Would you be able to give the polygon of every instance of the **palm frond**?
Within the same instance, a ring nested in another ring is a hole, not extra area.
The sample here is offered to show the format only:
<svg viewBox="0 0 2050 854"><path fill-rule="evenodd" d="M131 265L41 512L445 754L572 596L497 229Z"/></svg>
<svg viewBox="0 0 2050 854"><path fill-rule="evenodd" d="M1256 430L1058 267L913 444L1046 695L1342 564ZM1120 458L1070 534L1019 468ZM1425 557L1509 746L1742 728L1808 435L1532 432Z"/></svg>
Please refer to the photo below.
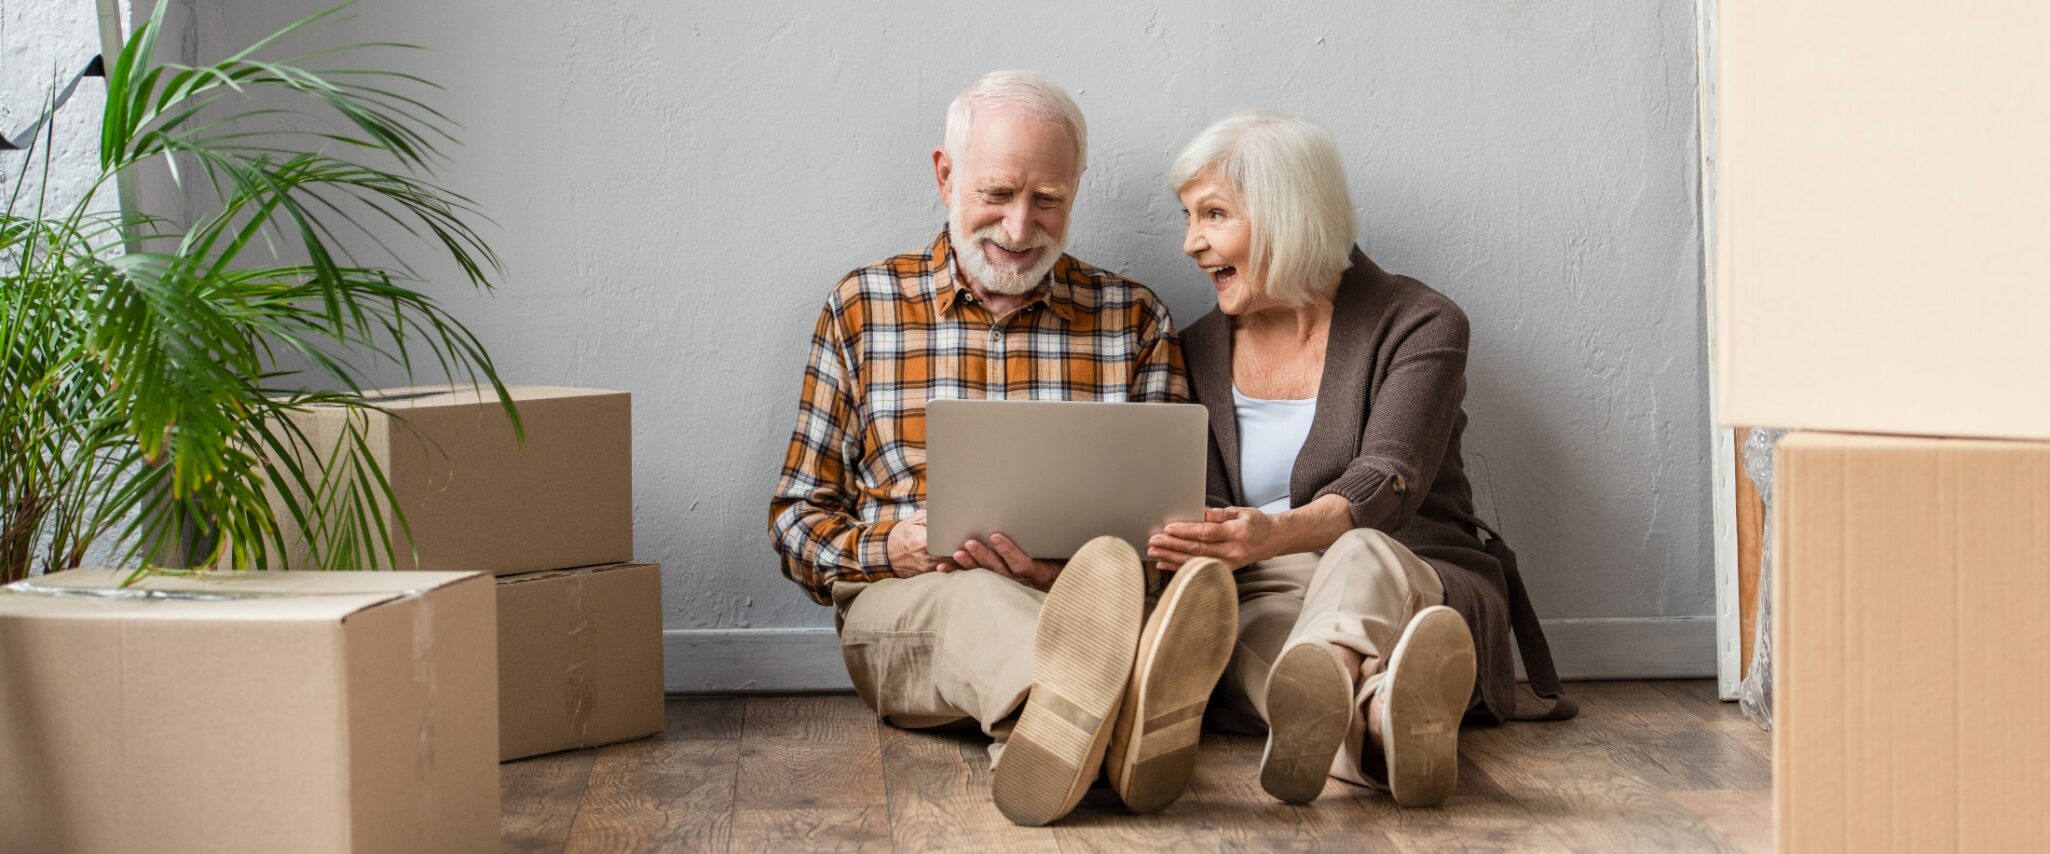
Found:
<svg viewBox="0 0 2050 854"><path fill-rule="evenodd" d="M414 75L380 69L315 70L305 65L412 47L383 42L277 53L346 4L307 16L220 61L189 66L156 59L164 5L135 31L109 66L96 190L147 170L165 169L204 209L184 225L144 213L96 213L92 195L56 210L45 195L23 199L18 178L0 223L0 477L0 580L75 564L96 541L125 563L144 566L192 538L206 547L191 559L249 568L301 547L323 568L403 565L390 546L407 524L367 438L356 428L322 448L294 420L313 405L377 406L364 395L364 359L389 361L404 372L490 385L518 431L518 416L481 341L432 297L404 256L425 251L457 270L469 286L489 291L502 266L475 224L486 221L473 202L428 177L454 139L454 123L424 99L438 87ZM49 169L50 147L44 146L12 173Z"/></svg>

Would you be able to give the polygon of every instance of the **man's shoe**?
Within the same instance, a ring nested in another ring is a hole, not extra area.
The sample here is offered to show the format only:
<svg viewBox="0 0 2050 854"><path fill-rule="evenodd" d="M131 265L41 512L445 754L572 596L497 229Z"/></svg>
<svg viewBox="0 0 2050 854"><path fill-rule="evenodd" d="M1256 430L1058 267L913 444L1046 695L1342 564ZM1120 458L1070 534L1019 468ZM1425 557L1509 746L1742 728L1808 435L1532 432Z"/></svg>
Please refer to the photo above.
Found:
<svg viewBox="0 0 2050 854"><path fill-rule="evenodd" d="M1117 717L1105 767L1112 785L1129 810L1143 815L1165 809L1185 791L1194 766L1205 706L1230 657L1237 635L1237 592L1231 571L1218 560L1202 558L1181 567L1166 586L1141 634L1134 672Z"/></svg>
<svg viewBox="0 0 2050 854"><path fill-rule="evenodd" d="M1433 606L1420 611L1408 624L1389 659L1384 680L1378 690L1384 694L1381 725L1388 786L1394 799L1405 807L1440 805L1456 788L1459 727L1474 690L1476 666L1472 636L1463 618L1449 607Z"/></svg>
<svg viewBox="0 0 2050 854"><path fill-rule="evenodd" d="M1019 719L992 773L992 797L999 810L1015 824L1037 826L1056 821L1073 809L1097 777L1119 706L1131 675L1144 609L1144 577L1139 557L1131 546L1116 537L1100 537L1084 545L1069 561L1048 592L1038 620L1034 648L1034 680Z"/></svg>
<svg viewBox="0 0 2050 854"><path fill-rule="evenodd" d="M1327 644L1320 642L1308 642L1286 647L1271 670L1265 689L1269 734L1259 773L1262 787L1269 795L1288 803L1305 803L1315 800L1322 790L1336 755L1347 734L1354 714L1354 676Z"/></svg>

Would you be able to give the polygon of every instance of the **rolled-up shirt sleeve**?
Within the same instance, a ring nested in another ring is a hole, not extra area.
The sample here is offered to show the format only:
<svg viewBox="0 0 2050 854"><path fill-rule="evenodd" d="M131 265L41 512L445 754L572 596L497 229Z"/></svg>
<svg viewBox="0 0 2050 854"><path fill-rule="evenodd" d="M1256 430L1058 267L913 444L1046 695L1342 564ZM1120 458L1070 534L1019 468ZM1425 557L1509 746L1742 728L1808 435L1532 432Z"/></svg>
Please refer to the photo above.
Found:
<svg viewBox="0 0 2050 854"><path fill-rule="evenodd" d="M853 471L861 455L853 368L832 302L821 313L813 335L794 428L770 506L770 531L774 547L781 556L784 575L800 585L817 603L830 604L832 583L842 579L872 581L893 576L886 545L895 519L863 524L854 513L858 492Z"/></svg>

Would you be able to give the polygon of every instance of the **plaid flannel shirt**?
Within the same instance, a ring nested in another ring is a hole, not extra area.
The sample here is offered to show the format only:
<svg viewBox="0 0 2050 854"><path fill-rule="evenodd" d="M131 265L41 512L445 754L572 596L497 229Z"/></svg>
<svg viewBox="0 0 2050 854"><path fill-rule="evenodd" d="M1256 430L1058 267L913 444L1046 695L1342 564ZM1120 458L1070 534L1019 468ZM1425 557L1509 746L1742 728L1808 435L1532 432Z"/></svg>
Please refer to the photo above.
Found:
<svg viewBox="0 0 2050 854"><path fill-rule="evenodd" d="M957 280L945 230L929 248L856 270L842 279L828 298L815 327L794 430L770 507L770 530L785 573L819 603L831 603L831 585L838 580L873 581L894 576L885 546L892 527L922 507L925 499L925 402L936 398L1186 402L1190 396L1180 348L1167 308L1144 286L1064 255L1025 305L1001 322Z"/></svg>

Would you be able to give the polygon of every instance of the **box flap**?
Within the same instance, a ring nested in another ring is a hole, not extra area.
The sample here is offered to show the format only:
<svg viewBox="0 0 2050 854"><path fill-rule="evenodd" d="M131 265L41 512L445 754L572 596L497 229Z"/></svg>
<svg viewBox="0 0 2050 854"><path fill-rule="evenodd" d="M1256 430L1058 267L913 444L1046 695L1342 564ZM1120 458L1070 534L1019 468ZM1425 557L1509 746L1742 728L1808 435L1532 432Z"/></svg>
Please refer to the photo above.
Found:
<svg viewBox="0 0 2050 854"><path fill-rule="evenodd" d="M187 576L151 575L126 588L120 587L129 570L75 569L16 582L0 589L0 616L27 614L81 618L136 618L144 608L150 620L338 621L353 613L480 575L460 572L205 572Z"/></svg>
<svg viewBox="0 0 2050 854"><path fill-rule="evenodd" d="M475 405L481 403L496 404L496 396L489 385L440 384L364 390L363 397L385 408L396 410ZM541 400L624 395L628 392L602 389L525 385L509 385L505 388L515 403ZM316 409L340 405L327 404Z"/></svg>
<svg viewBox="0 0 2050 854"><path fill-rule="evenodd" d="M2045 443L2017 440L1986 438L1949 438L1905 435L1816 431L1797 431L1785 435L1775 446L1776 451L1837 448L1841 449L1916 452L1943 450L2029 451L2042 449Z"/></svg>

